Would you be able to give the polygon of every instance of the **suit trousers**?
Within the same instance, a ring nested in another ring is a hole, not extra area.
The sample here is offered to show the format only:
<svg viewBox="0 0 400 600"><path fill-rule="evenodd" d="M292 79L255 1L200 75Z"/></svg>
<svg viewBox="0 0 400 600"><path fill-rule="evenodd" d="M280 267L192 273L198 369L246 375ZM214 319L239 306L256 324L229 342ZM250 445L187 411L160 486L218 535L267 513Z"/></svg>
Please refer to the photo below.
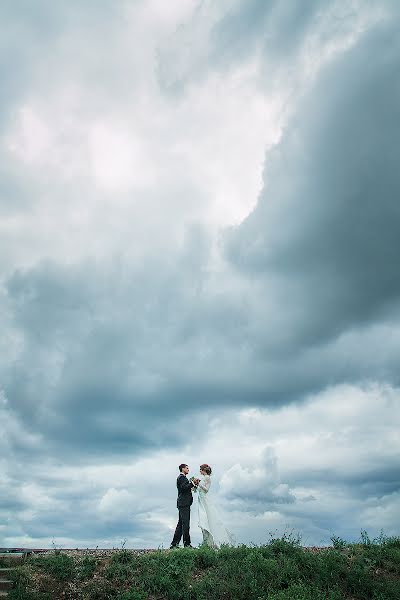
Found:
<svg viewBox="0 0 400 600"><path fill-rule="evenodd" d="M171 545L172 546L178 546L183 535L184 546L187 546L191 544L190 533L189 534L190 524L190 505L188 506L178 507L179 515L179 519Z"/></svg>

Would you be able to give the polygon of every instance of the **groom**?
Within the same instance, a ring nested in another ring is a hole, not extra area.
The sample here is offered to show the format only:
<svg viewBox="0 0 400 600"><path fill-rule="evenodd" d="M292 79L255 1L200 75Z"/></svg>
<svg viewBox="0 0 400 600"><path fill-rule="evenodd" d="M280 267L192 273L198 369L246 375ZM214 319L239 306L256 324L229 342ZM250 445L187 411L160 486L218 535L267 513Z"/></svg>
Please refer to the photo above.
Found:
<svg viewBox="0 0 400 600"><path fill-rule="evenodd" d="M190 528L190 507L193 502L192 489L196 487L195 483L188 480L187 476L189 472L189 468L187 464L180 464L179 469L180 473L177 479L177 485L178 493L177 506L179 513L179 519L170 548L177 548L183 535L184 547L192 548L189 530Z"/></svg>

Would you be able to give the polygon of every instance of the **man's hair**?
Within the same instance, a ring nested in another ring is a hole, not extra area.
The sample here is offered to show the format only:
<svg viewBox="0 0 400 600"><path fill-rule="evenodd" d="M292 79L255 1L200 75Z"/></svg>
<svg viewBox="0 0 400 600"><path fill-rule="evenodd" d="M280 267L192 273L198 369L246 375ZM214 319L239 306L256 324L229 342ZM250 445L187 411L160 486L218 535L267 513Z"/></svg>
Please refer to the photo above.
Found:
<svg viewBox="0 0 400 600"><path fill-rule="evenodd" d="M179 465L179 471L182 472L183 468L187 467L188 465L183 463Z"/></svg>

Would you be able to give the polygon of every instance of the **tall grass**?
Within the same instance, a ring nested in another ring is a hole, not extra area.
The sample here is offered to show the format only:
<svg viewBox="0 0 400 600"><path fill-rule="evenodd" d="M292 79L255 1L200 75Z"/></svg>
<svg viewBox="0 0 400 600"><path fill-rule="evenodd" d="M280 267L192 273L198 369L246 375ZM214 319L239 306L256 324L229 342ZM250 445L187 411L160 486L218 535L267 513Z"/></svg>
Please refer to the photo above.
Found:
<svg viewBox="0 0 400 600"><path fill-rule="evenodd" d="M124 549L113 554L107 560L92 557L74 558L61 553L38 558L32 557L16 572L17 586L10 595L10 600L55 600L62 599L79 600L215 600L219 599L234 600L398 600L400 596L400 538L381 537L371 541L364 531L359 543L347 543L339 538L332 538L333 546L317 552L302 548L299 539L287 537L272 539L266 545L256 546L223 547L217 551L204 547L195 550L183 549L168 551L161 550L143 554Z"/></svg>

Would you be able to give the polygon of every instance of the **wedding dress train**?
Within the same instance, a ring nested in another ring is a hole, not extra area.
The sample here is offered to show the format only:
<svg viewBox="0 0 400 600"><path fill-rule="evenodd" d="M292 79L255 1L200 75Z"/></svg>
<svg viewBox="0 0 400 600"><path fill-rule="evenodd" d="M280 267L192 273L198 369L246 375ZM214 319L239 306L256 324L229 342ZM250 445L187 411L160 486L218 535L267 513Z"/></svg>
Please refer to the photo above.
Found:
<svg viewBox="0 0 400 600"><path fill-rule="evenodd" d="M211 476L205 475L200 481L198 488L198 522L199 526L202 530L204 543L215 548L219 548L223 544L234 545L234 536L226 529L212 500L208 494L211 484Z"/></svg>

